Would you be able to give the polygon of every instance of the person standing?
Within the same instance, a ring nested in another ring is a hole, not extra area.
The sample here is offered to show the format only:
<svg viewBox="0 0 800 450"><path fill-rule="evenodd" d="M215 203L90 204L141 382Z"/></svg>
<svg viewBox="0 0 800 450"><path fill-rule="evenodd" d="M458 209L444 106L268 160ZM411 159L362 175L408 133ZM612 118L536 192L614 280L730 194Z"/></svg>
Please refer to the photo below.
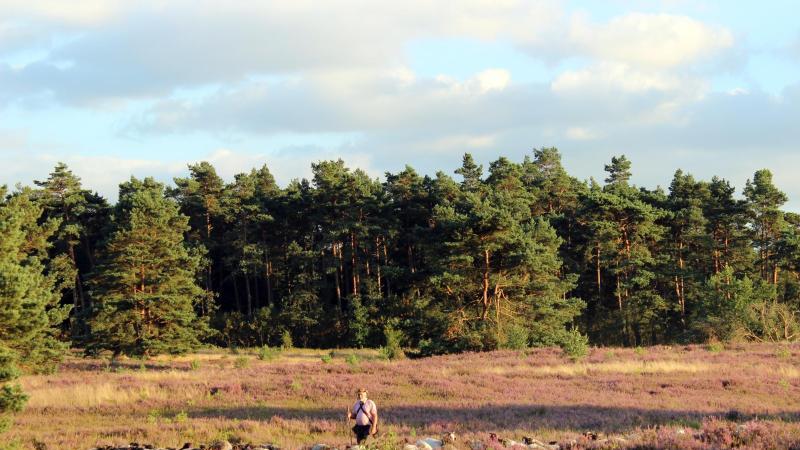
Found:
<svg viewBox="0 0 800 450"><path fill-rule="evenodd" d="M348 420L355 419L355 424L352 429L356 436L357 444L359 445L366 440L368 436L377 434L378 413L376 404L367 398L367 390L363 388L357 389L357 399L354 405L350 409L349 407L347 416Z"/></svg>

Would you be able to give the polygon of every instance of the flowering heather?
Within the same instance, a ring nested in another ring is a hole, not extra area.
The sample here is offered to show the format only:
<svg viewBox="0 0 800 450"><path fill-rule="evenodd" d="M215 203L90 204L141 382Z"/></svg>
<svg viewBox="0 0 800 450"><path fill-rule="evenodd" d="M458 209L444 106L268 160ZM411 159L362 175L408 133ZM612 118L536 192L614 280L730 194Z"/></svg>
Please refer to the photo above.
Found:
<svg viewBox="0 0 800 450"><path fill-rule="evenodd" d="M340 445L350 442L344 411L352 403L356 386L366 386L379 408L383 438L399 442L456 431L461 448L470 440L489 442L489 433L521 441L524 436L567 444L572 448L602 448L610 442L586 437L594 433L614 441L619 448L669 448L712 449L729 447L775 449L800 446L800 348L789 346L788 354L769 345L748 345L712 353L701 346L648 348L644 350L595 348L582 362L572 363L557 349L460 354L422 359L383 361L374 350L335 352L330 363L322 360L323 351L290 350L271 360L260 360L255 350L234 356L216 352L144 361L124 360L109 365L108 360L69 358L57 374L24 376L21 383L32 398L6 437L32 449L44 442L48 448L87 449L97 445L118 445L136 441L169 447L227 439L233 442L276 443L290 450L318 442ZM357 354L358 364L344 362L349 354ZM242 356L252 359L246 366L236 360Z"/></svg>

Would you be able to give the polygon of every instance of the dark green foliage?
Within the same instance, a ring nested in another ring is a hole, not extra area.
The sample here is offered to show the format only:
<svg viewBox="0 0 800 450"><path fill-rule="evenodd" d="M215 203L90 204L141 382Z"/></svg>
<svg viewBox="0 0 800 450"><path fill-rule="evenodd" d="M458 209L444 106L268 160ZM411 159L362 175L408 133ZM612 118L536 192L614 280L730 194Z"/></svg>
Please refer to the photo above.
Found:
<svg viewBox="0 0 800 450"><path fill-rule="evenodd" d="M57 339L58 333L57 326L64 322L69 312L70 306L59 306L59 287L63 282L64 271L55 270L48 259L48 240L59 227L59 219L45 220L39 224L43 209L34 202L32 190L24 189L7 197L5 187L0 187L0 431L10 424L8 414L19 411L24 404L26 397L17 385L10 384L19 374L18 365L31 372L46 372L54 370L64 353L66 345Z"/></svg>
<svg viewBox="0 0 800 450"><path fill-rule="evenodd" d="M57 361L59 336L69 334L76 346L133 354L187 351L202 341L234 348L287 345L285 340L302 347L389 347L391 329L407 348L418 348L421 354L536 346L580 346L580 342L633 346L714 339L800 340L800 216L781 210L786 199L766 170L757 171L738 199L736 189L723 179L699 180L678 169L667 190L650 190L632 185L632 164L624 155L610 159L604 184L577 180L565 171L557 148L540 148L518 163L502 157L485 165L466 153L454 178L442 172L424 177L408 166L381 182L339 160L312 163L312 176L279 187L266 165L223 181L207 161L189 166L189 177L175 179L175 187L168 190L151 180L123 182L118 203L113 209L81 187L80 180L60 163L36 191L16 196L26 218L25 252L16 264L41 273L46 280L39 291L53 294L41 302L46 318L36 318L30 332L14 331L14 345L7 345L21 361ZM36 345L25 340L33 334L39 336Z"/></svg>
<svg viewBox="0 0 800 450"><path fill-rule="evenodd" d="M560 344L560 346L565 355L573 361L577 361L588 355L588 338L580 333L578 330L574 328L567 332L565 337Z"/></svg>
<svg viewBox="0 0 800 450"><path fill-rule="evenodd" d="M203 297L203 291L196 283L196 275L200 268L200 256L189 251L184 240L184 233L189 230L187 217L180 214L176 203L164 197L163 186L149 178L142 181L133 178L120 186L120 200L115 213L115 230L104 249L103 258L93 282L92 296L95 310L90 322L92 334L89 351L110 350L116 354L143 355L186 352L196 347L201 337L209 335L205 323L196 316L195 307Z"/></svg>
<svg viewBox="0 0 800 450"><path fill-rule="evenodd" d="M392 360L401 358L405 356L405 354L402 348L403 333L390 324L387 324L384 329L384 334L386 342L383 348L383 352L386 358Z"/></svg>
<svg viewBox="0 0 800 450"><path fill-rule="evenodd" d="M96 259L96 243L101 240L104 230L108 223L108 205L104 199L83 189L79 178L73 174L64 163L59 163L45 181L34 181L40 189L34 192L34 197L39 205L44 209L43 219L57 219L59 225L51 240L51 244L48 251L53 260L51 265L63 281L58 287L64 294L63 303L72 304L70 327L73 340L84 343L88 336L88 328L86 322L91 308L85 291L86 276L94 267Z"/></svg>

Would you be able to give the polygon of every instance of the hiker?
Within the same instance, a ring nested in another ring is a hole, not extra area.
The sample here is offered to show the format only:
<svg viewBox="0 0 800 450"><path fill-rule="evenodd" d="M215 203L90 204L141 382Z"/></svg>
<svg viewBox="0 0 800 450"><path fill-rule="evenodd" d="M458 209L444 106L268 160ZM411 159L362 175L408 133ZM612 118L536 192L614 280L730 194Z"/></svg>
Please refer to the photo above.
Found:
<svg viewBox="0 0 800 450"><path fill-rule="evenodd" d="M369 435L375 435L377 431L378 416L376 404L371 400L367 400L367 389L361 388L357 390L357 400L353 406L348 409L347 420L355 418L355 425L352 430L356 435L357 444L359 445L366 440Z"/></svg>

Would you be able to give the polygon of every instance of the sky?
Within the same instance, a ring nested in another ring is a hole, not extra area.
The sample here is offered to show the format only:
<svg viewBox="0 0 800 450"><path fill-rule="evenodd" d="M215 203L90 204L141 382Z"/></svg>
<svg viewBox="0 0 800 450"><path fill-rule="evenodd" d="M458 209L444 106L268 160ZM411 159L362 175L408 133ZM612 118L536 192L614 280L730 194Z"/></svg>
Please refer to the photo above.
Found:
<svg viewBox="0 0 800 450"><path fill-rule="evenodd" d="M187 164L209 160L224 179L266 164L281 184L310 175L311 162L340 158L378 178L409 165L426 174L455 171L466 151L486 166L501 155L520 161L535 148L558 147L568 172L580 179L604 179L603 167L615 155L625 154L633 163L633 183L651 188L668 186L676 168L702 179L721 176L741 190L757 169L771 169L776 185L791 197L787 209L800 211L800 55L800 27L795 0L734 1L642 0L468 0L338 1L80 0L0 0L0 184L12 185L45 179L58 160L67 163L87 187L115 201L118 184L132 176L153 176L165 182L188 173Z"/></svg>

